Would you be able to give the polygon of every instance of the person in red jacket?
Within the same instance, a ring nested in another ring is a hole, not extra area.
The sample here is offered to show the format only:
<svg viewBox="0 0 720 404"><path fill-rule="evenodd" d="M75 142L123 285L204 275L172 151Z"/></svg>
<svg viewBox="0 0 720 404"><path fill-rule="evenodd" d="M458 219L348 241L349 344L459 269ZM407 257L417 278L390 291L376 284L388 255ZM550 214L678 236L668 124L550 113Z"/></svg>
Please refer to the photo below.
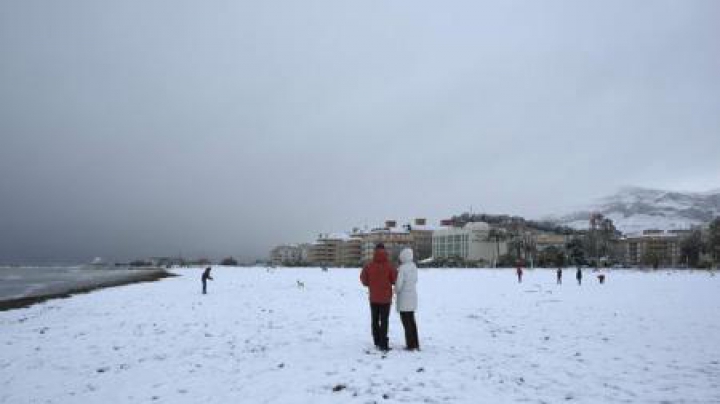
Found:
<svg viewBox="0 0 720 404"><path fill-rule="evenodd" d="M363 285L369 288L369 297L371 312L371 326L374 343L376 347L383 351L389 351L388 330L388 321L392 299L392 286L395 282L397 277L397 270L390 262L386 251L383 244L378 244L375 249L373 260L364 267L360 275L360 279Z"/></svg>

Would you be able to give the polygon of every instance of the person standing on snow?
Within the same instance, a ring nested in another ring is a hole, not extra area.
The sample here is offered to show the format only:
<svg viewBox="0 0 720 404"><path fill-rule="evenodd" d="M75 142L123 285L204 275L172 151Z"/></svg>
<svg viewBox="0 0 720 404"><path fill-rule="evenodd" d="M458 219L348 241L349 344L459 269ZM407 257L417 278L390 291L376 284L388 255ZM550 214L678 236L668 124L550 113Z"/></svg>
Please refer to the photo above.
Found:
<svg viewBox="0 0 720 404"><path fill-rule="evenodd" d="M557 272L557 284L562 284L562 268L558 267Z"/></svg>
<svg viewBox="0 0 720 404"><path fill-rule="evenodd" d="M383 244L381 243L375 247L373 258L371 262L364 266L360 275L360 279L363 285L369 288L369 297L371 313L371 327L374 343L376 347L383 351L390 351L388 337L388 321L392 299L392 286L395 282L397 277L397 271L390 262L386 251Z"/></svg>
<svg viewBox="0 0 720 404"><path fill-rule="evenodd" d="M212 267L207 267L203 273L201 278L202 282L202 293L206 295L206 290L207 280L213 280L213 279L210 274L211 268Z"/></svg>
<svg viewBox="0 0 720 404"><path fill-rule="evenodd" d="M518 261L516 271L518 279L518 283L521 283L523 274L522 264Z"/></svg>
<svg viewBox="0 0 720 404"><path fill-rule="evenodd" d="M407 350L419 350L419 341L417 327L414 314L417 308L417 301L418 299L416 287L418 276L418 271L416 266L413 261L413 253L412 249L406 248L401 251L399 257L401 265L398 269L398 274L395 286L396 302L396 307L400 315L404 330Z"/></svg>
<svg viewBox="0 0 720 404"><path fill-rule="evenodd" d="M580 267L577 267L576 278L578 282L578 285L581 285L582 279L582 271Z"/></svg>

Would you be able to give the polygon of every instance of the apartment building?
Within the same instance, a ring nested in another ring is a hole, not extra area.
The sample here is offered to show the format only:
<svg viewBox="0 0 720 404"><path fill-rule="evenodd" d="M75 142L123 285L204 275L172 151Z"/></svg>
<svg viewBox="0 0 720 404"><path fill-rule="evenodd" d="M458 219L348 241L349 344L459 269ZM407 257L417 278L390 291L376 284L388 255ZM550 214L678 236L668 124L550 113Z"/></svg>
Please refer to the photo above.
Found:
<svg viewBox="0 0 720 404"><path fill-rule="evenodd" d="M351 236L342 243L339 250L340 255L339 259L341 266L350 267L357 267L362 265L362 248L363 242L362 238Z"/></svg>
<svg viewBox="0 0 720 404"><path fill-rule="evenodd" d="M311 244L308 254L308 262L314 265L331 266L342 266L342 245L350 238L347 234L339 233L332 234L322 234L318 237L317 241Z"/></svg>
<svg viewBox="0 0 720 404"><path fill-rule="evenodd" d="M388 221L385 228L378 228L362 234L362 262L368 262L372 260L376 245L382 243L385 247L391 260L396 261L400 251L405 248L413 248L412 237L408 230L397 228L392 221ZM394 227L387 227L390 225Z"/></svg>
<svg viewBox="0 0 720 404"><path fill-rule="evenodd" d="M663 267L674 266L680 264L681 251L680 250L681 239L688 232L680 230L667 231L659 230L645 230L641 235L627 236L619 241L620 243L624 261L628 265L663 266Z"/></svg>
<svg viewBox="0 0 720 404"><path fill-rule="evenodd" d="M423 260L432 257L432 236L437 227L427 225L426 219L422 218L416 218L412 224L407 226L411 239L411 243L416 260Z"/></svg>
<svg viewBox="0 0 720 404"><path fill-rule="evenodd" d="M310 248L310 244L289 244L287 245L280 245L272 249L270 255L270 260L273 265L300 265L308 262L308 256Z"/></svg>
<svg viewBox="0 0 720 404"><path fill-rule="evenodd" d="M568 241L568 236L560 234L540 233L533 235L533 242L535 247L538 251L542 251L550 247L553 247L563 251L565 250Z"/></svg>
<svg viewBox="0 0 720 404"><path fill-rule="evenodd" d="M405 248L413 248L417 260L429 258L432 253L432 235L435 228L426 224L426 219L418 218L411 223L400 227L396 220L387 220L383 227L367 230L353 229L351 234L340 233L326 234L321 234L315 242L309 245L307 253L307 258L303 261L313 265L355 267L360 266L372 260L375 246L380 243L384 244L392 260L396 262L400 251ZM276 255L280 256L283 251L279 250Z"/></svg>
<svg viewBox="0 0 720 404"><path fill-rule="evenodd" d="M484 263L492 265L498 260L500 256L508 253L508 247L507 242L491 238L491 228L487 223L481 222L470 222L461 227L450 226L439 229L433 232L432 237L432 257L437 260L450 259L456 259L468 262L473 262Z"/></svg>

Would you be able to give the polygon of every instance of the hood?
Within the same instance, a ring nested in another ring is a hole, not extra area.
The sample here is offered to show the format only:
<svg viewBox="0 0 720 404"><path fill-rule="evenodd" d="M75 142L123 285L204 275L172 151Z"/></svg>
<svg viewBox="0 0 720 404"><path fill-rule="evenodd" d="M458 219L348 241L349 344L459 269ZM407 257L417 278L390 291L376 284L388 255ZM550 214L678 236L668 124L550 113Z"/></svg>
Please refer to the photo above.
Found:
<svg viewBox="0 0 720 404"><path fill-rule="evenodd" d="M373 262L380 263L384 263L388 262L388 257L387 253L385 249L375 249L373 258Z"/></svg>
<svg viewBox="0 0 720 404"><path fill-rule="evenodd" d="M410 263L413 261L413 250L409 248L405 248L400 252L399 257L401 264Z"/></svg>

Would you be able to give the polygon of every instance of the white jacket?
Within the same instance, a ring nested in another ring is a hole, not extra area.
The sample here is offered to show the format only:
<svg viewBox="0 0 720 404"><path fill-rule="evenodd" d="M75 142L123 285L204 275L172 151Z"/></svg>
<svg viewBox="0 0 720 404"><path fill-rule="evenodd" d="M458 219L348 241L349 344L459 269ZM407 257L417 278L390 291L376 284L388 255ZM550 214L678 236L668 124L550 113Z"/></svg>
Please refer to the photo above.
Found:
<svg viewBox="0 0 720 404"><path fill-rule="evenodd" d="M399 256L401 264L398 270L398 274L395 285L396 303L396 307L399 312L413 311L417 310L418 297L416 288L418 277L418 271L416 266L413 261L413 253L412 249L407 248L402 250Z"/></svg>

